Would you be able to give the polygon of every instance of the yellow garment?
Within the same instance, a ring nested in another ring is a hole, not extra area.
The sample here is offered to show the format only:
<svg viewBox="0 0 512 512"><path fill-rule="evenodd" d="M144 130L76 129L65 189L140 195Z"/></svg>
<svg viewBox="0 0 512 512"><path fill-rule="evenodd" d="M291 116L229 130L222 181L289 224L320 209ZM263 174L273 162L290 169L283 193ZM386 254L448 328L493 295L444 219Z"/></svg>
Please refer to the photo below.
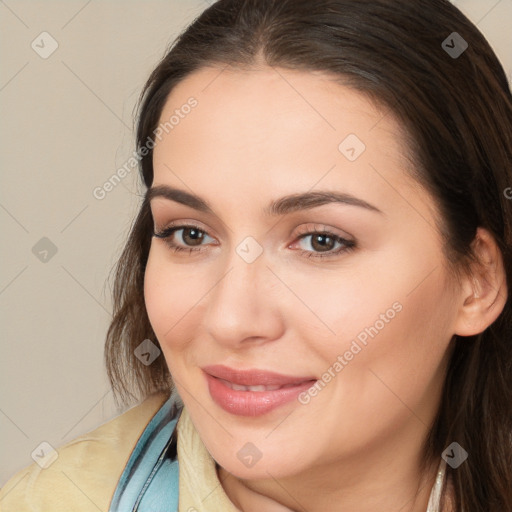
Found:
<svg viewBox="0 0 512 512"><path fill-rule="evenodd" d="M168 397L164 393L151 395L143 402L90 432L79 437L57 449L58 458L44 470L35 462L12 476L0 490L0 512L108 512L112 497L122 472L138 440L144 429ZM214 460L206 449L184 407L178 423L179 497L179 512L188 512L192 510L199 512L239 512L226 495L217 476Z"/></svg>
<svg viewBox="0 0 512 512"><path fill-rule="evenodd" d="M35 462L12 476L0 490L0 512L108 512L109 505L121 474L143 430L167 398L162 392L150 396L143 402L88 433L77 438L57 449L58 458L44 470Z"/></svg>
<svg viewBox="0 0 512 512"><path fill-rule="evenodd" d="M219 480L215 467L215 462L207 450L192 422L185 407L178 421L177 447L179 466L179 512L241 512L230 500L226 494Z"/></svg>

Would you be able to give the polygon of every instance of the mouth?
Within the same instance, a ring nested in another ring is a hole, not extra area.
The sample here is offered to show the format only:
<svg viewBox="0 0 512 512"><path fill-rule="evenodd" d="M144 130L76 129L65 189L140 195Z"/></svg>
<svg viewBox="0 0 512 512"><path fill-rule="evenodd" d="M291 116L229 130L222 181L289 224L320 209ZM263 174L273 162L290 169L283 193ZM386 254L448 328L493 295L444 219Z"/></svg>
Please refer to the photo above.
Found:
<svg viewBox="0 0 512 512"><path fill-rule="evenodd" d="M260 369L242 370L235 369L220 365L203 367L210 395L213 401L225 411L238 416L259 416L267 413L294 400L299 394L308 389L318 380L311 376L290 376Z"/></svg>

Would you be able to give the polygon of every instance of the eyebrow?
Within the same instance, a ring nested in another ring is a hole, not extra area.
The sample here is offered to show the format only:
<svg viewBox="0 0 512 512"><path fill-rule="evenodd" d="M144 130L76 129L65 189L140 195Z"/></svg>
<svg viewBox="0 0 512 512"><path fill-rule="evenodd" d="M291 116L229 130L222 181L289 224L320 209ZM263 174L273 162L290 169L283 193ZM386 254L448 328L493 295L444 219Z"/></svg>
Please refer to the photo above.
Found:
<svg viewBox="0 0 512 512"><path fill-rule="evenodd" d="M355 206L384 215L380 209L364 200L347 193L328 191L317 191L313 192L299 193L285 196L271 202L262 212L268 216L282 216L297 211L309 209L332 203L340 203L348 205ZM158 185L147 190L145 199L149 202L156 197L162 197L169 200L174 201L205 213L215 215L213 209L207 201L192 193L165 185Z"/></svg>

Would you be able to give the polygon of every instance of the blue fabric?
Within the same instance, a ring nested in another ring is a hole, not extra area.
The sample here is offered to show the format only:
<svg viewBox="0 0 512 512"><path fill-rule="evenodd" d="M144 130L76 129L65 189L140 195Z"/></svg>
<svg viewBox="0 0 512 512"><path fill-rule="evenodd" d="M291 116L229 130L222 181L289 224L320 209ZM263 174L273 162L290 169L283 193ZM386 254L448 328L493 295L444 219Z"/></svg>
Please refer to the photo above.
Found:
<svg viewBox="0 0 512 512"><path fill-rule="evenodd" d="M117 485L108 512L178 512L179 474L179 466L176 450L176 425L182 410L176 401L176 397L172 394L147 425L133 450Z"/></svg>

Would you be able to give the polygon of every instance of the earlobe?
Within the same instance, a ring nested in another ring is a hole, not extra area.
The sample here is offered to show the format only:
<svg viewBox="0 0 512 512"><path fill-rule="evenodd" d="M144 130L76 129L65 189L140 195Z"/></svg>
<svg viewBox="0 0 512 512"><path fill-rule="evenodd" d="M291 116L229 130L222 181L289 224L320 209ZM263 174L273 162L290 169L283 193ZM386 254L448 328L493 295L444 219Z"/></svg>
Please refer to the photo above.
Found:
<svg viewBox="0 0 512 512"><path fill-rule="evenodd" d="M461 304L456 322L454 334L461 336L471 336L482 332L497 319L504 307L508 294L506 276L501 252L490 232L483 228L479 227L472 245L473 250L480 264L474 265L470 274L464 278L461 288Z"/></svg>

